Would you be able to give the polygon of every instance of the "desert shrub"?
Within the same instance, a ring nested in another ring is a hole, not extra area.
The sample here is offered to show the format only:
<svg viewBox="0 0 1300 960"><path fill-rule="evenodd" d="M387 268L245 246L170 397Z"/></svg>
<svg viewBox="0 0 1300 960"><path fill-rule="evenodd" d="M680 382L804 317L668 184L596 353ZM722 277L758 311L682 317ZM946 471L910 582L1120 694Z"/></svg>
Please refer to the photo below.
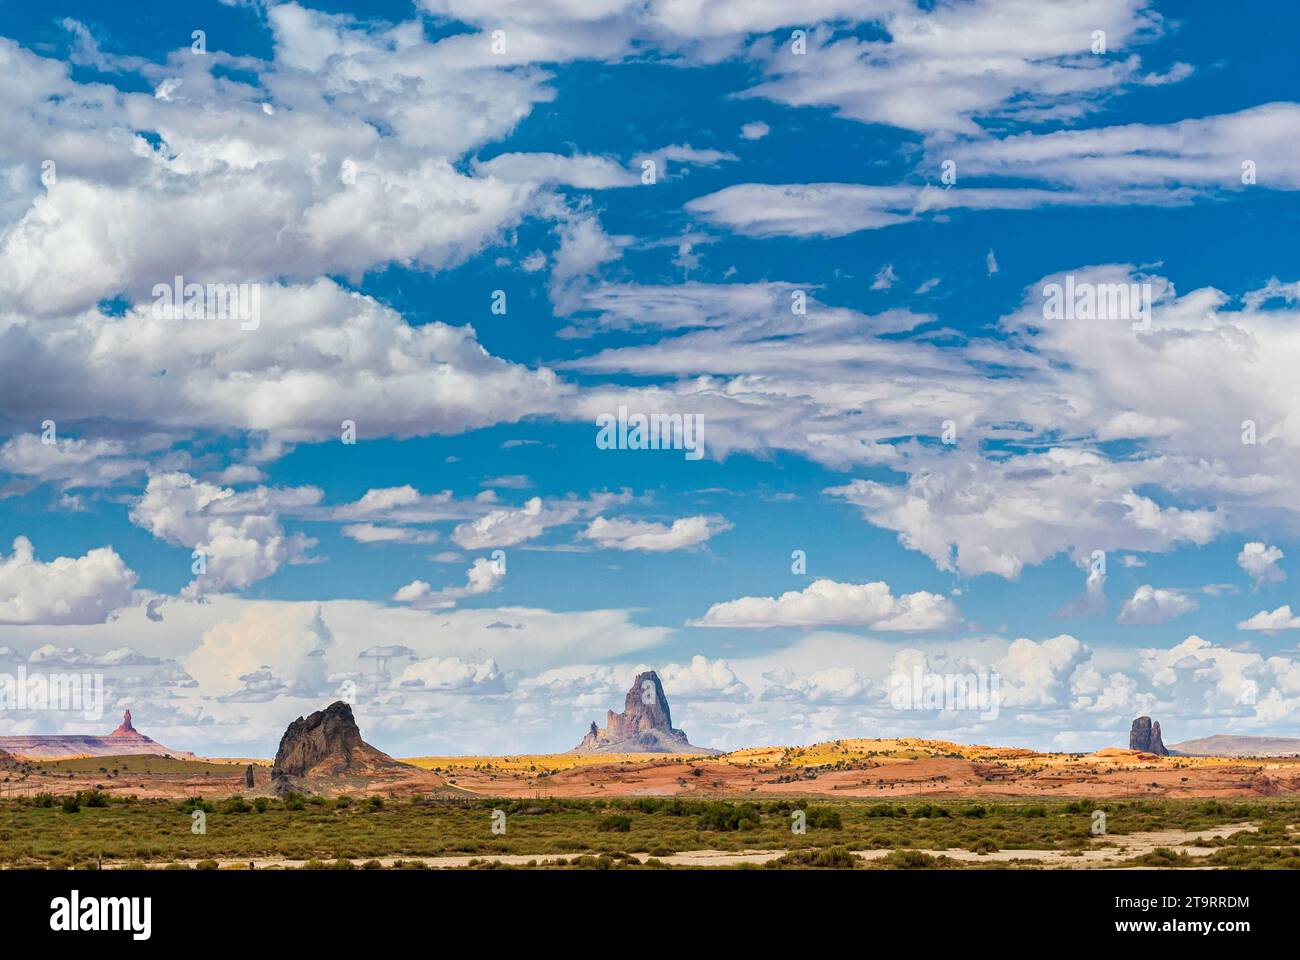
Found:
<svg viewBox="0 0 1300 960"><path fill-rule="evenodd" d="M1192 859L1186 854L1163 847L1159 847L1133 860L1133 862L1144 866L1161 867L1175 867L1191 865Z"/></svg>
<svg viewBox="0 0 1300 960"><path fill-rule="evenodd" d="M810 806L806 812L806 825L813 828L824 829L840 829L842 825L841 815L838 811L830 807L820 807Z"/></svg>
<svg viewBox="0 0 1300 960"><path fill-rule="evenodd" d="M270 803L268 798L264 797L258 797L253 800L253 806L257 813L264 813L268 810Z"/></svg>
<svg viewBox="0 0 1300 960"><path fill-rule="evenodd" d="M597 856L583 855L570 860L569 865L577 868L586 869L609 870L623 865L622 863L604 854Z"/></svg>
<svg viewBox="0 0 1300 960"><path fill-rule="evenodd" d="M284 796L283 801L286 810L299 811L305 809L305 799L302 794L295 792L289 792Z"/></svg>
<svg viewBox="0 0 1300 960"><path fill-rule="evenodd" d="M362 865L362 869L367 870L377 870L382 869L382 863L378 860L373 858L368 860Z"/></svg>
<svg viewBox="0 0 1300 960"><path fill-rule="evenodd" d="M219 864L214 860L210 859L206 859L199 862L195 865L195 869L200 870L215 870L219 869Z"/></svg>
<svg viewBox="0 0 1300 960"><path fill-rule="evenodd" d="M354 800L349 796L345 795L340 795L335 801L335 806L340 809L345 809L351 806Z"/></svg>
<svg viewBox="0 0 1300 960"><path fill-rule="evenodd" d="M867 817L882 818L907 817L907 812L904 807L882 803L870 806L863 812Z"/></svg>
<svg viewBox="0 0 1300 960"><path fill-rule="evenodd" d="M48 792L43 792L35 795L33 799L33 806L40 808L52 808L55 804L55 799L54 795Z"/></svg>
<svg viewBox="0 0 1300 960"><path fill-rule="evenodd" d="M926 803L918 806L912 810L911 817L914 819L921 819L928 818L933 819L950 817L951 815L947 809L933 804Z"/></svg>
<svg viewBox="0 0 1300 960"><path fill-rule="evenodd" d="M962 808L959 812L962 817L969 818L980 819L986 817L987 813L987 808L982 805L974 805Z"/></svg>
<svg viewBox="0 0 1300 960"><path fill-rule="evenodd" d="M933 856L917 850L895 850L881 859L883 863L890 867L898 869L927 869L939 866L939 859Z"/></svg>
<svg viewBox="0 0 1300 960"><path fill-rule="evenodd" d="M601 818L597 825L598 832L630 832L632 820L629 816L617 814L612 814Z"/></svg>
<svg viewBox="0 0 1300 960"><path fill-rule="evenodd" d="M996 852L1000 849L999 845L989 837L985 837L977 840L968 847L969 851L979 854L984 854Z"/></svg>
<svg viewBox="0 0 1300 960"><path fill-rule="evenodd" d="M1300 850L1293 846L1280 848L1268 847L1239 847L1220 849L1201 862L1208 866L1219 867L1242 867L1258 869L1300 869Z"/></svg>
<svg viewBox="0 0 1300 960"><path fill-rule="evenodd" d="M768 862L764 865L770 868L793 867L806 867L836 869L853 869L860 859L846 848L837 846L825 849L803 849L790 852L777 859Z"/></svg>
<svg viewBox="0 0 1300 960"><path fill-rule="evenodd" d="M228 798L219 805L219 812L225 814L241 814L250 812L254 808L241 796L237 795Z"/></svg>
<svg viewBox="0 0 1300 960"><path fill-rule="evenodd" d="M698 823L699 828L705 830L730 831L756 829L761 826L761 818L757 806L752 803L733 804L725 802L707 803L701 812Z"/></svg>
<svg viewBox="0 0 1300 960"><path fill-rule="evenodd" d="M81 808L78 794L68 794L63 797L61 804L61 809L63 813L74 814L79 812Z"/></svg>

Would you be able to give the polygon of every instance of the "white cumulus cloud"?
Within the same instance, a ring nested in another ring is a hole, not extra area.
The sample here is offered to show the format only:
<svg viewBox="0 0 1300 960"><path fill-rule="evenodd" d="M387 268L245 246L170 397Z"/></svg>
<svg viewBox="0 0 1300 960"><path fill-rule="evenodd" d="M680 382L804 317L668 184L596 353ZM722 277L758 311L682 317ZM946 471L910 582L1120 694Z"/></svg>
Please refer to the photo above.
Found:
<svg viewBox="0 0 1300 960"><path fill-rule="evenodd" d="M714 536L731 528L731 524L720 517L702 515L677 519L670 525L660 523L622 519L595 518L580 535L603 548L627 551L663 552L696 547Z"/></svg>
<svg viewBox="0 0 1300 960"><path fill-rule="evenodd" d="M1181 590L1155 588L1150 585L1142 585L1137 588L1132 596L1124 602L1118 618L1118 623L1134 625L1153 625L1160 624L1198 609L1199 605L1197 601Z"/></svg>
<svg viewBox="0 0 1300 960"><path fill-rule="evenodd" d="M101 624L131 601L137 576L111 546L96 548L79 557L58 557L46 563L36 559L33 544L27 537L19 536L13 542L11 555L0 554L0 624Z"/></svg>
<svg viewBox="0 0 1300 960"><path fill-rule="evenodd" d="M759 628L785 626L859 625L882 631L916 631L952 629L961 623L957 606L948 597L924 591L895 596L886 582L879 581L862 584L842 583L827 579L817 579L802 591L789 591L777 597L746 597L715 604L701 617L690 623L697 626Z"/></svg>

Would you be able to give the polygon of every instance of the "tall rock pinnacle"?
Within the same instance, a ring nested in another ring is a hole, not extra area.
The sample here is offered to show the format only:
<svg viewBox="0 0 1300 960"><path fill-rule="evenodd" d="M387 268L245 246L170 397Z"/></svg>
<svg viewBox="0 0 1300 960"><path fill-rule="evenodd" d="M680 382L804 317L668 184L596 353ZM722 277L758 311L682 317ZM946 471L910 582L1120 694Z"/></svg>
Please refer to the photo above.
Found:
<svg viewBox="0 0 1300 960"><path fill-rule="evenodd" d="M122 723L109 734L110 737L141 736L132 725L132 718L130 710L126 708Z"/></svg>
<svg viewBox="0 0 1300 960"><path fill-rule="evenodd" d="M606 727L599 729L594 721L588 732L573 752L586 753L680 753L715 754L719 751L696 747L689 743L684 732L672 727L670 708L659 677L655 671L647 671L638 675L626 695L623 713L608 711Z"/></svg>
<svg viewBox="0 0 1300 960"><path fill-rule="evenodd" d="M1162 756L1169 754L1162 741L1160 725L1148 716L1142 716L1133 720L1130 732L1129 743L1129 749L1136 750Z"/></svg>

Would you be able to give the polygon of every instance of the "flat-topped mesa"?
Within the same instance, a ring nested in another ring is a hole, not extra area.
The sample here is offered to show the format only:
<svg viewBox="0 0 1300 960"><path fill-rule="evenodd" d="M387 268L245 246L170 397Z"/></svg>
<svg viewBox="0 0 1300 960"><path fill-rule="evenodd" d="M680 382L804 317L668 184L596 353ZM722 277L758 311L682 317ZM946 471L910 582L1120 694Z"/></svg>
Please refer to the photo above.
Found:
<svg viewBox="0 0 1300 960"><path fill-rule="evenodd" d="M1130 731L1129 749L1166 757L1170 753L1162 742L1160 724L1147 716L1142 716L1133 720Z"/></svg>
<svg viewBox="0 0 1300 960"><path fill-rule="evenodd" d="M621 714L608 710L606 727L601 729L594 721L580 743L572 752L581 753L679 753L716 754L720 751L692 746L683 731L672 727L670 709L659 677L653 670L637 675L625 698L625 709Z"/></svg>

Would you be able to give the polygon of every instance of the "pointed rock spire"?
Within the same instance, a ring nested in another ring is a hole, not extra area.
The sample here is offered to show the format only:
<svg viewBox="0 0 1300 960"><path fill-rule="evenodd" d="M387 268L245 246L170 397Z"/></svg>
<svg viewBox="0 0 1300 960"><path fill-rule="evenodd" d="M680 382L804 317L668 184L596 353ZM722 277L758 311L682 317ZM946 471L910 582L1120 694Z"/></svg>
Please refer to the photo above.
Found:
<svg viewBox="0 0 1300 960"><path fill-rule="evenodd" d="M602 729L594 722L574 752L587 753L680 753L715 754L719 751L692 746L683 731L672 727L670 708L660 679L655 671L645 671L636 677L625 697L625 709L621 714L608 710L606 726Z"/></svg>
<svg viewBox="0 0 1300 960"><path fill-rule="evenodd" d="M141 736L137 730L133 727L130 709L126 709L124 715L122 723L109 734L110 737Z"/></svg>

